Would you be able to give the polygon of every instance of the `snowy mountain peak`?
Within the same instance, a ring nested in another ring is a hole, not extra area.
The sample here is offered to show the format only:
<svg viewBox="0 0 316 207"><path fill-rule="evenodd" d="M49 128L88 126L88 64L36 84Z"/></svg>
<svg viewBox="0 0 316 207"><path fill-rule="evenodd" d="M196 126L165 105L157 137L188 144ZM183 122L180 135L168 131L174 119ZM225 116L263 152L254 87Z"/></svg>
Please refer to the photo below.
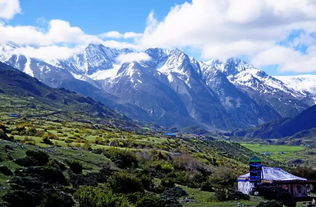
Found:
<svg viewBox="0 0 316 207"><path fill-rule="evenodd" d="M275 78L283 82L288 87L296 91L298 91L304 94L309 94L314 97L313 98L316 105L316 75L298 75L296 76L275 76Z"/></svg>
<svg viewBox="0 0 316 207"><path fill-rule="evenodd" d="M115 107L133 118L142 120L151 121L168 126L179 125L179 126L198 125L223 129L253 126L264 122L294 115L311 104L310 95L296 90L290 87L282 82L238 58L231 58L224 61L213 59L209 61L198 61L177 49L169 49L151 48L141 52L135 52L129 49L110 48L100 44L91 44L68 58L60 59L54 64L13 53L5 62L35 77L53 87L64 87L95 98L104 102L102 94L108 94ZM15 45L7 45L8 50ZM138 58L138 56L145 56L150 58ZM119 105L124 103L124 107Z"/></svg>
<svg viewBox="0 0 316 207"><path fill-rule="evenodd" d="M150 48L145 51L148 55L149 55L155 58L163 58L168 56L177 57L183 57L187 56L184 52L178 49L170 49L154 48Z"/></svg>
<svg viewBox="0 0 316 207"><path fill-rule="evenodd" d="M248 64L244 61L238 58L230 58L226 60L224 70L223 72L227 74L228 75L235 75L239 73L249 69L253 69L254 67Z"/></svg>
<svg viewBox="0 0 316 207"><path fill-rule="evenodd" d="M127 53L132 52L132 50L126 49L120 49L110 48L105 46L101 44L89 44L84 50L83 52L78 53L73 56L69 58L64 60L60 60L58 66L69 70L73 73L83 75L91 75L101 70L105 70L113 68L115 63L116 63L116 59L119 55Z"/></svg>
<svg viewBox="0 0 316 207"><path fill-rule="evenodd" d="M177 68L183 67L183 65L185 61L189 61L189 57L184 53L179 50L174 50L170 51L168 59L166 62L166 65L170 67Z"/></svg>

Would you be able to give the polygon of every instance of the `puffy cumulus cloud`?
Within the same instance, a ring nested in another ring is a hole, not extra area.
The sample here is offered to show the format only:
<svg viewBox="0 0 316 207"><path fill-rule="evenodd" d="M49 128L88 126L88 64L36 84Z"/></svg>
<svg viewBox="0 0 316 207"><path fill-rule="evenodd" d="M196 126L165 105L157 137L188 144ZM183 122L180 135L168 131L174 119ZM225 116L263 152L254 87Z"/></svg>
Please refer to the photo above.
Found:
<svg viewBox="0 0 316 207"><path fill-rule="evenodd" d="M65 59L80 51L84 49L82 46L77 46L79 47L72 48L61 46L56 46L52 45L54 46L45 46L37 48L27 46L25 47L20 47L13 50L12 53L17 54L19 54L34 58L41 59L47 61L53 61L57 59Z"/></svg>
<svg viewBox="0 0 316 207"><path fill-rule="evenodd" d="M149 55L143 52L136 52L132 53L123 54L119 56L118 56L116 60L121 63L131 62L138 61L147 61L151 59Z"/></svg>
<svg viewBox="0 0 316 207"><path fill-rule="evenodd" d="M219 0L192 0L192 3L187 2L181 5L176 6L170 10L169 14L161 21L155 19L154 14L150 12L147 22L147 26L139 43L143 48L152 47L190 47L201 50L203 58L226 58L232 56L237 56L246 55L254 62L263 63L262 59L269 50L276 52L282 52L274 48L281 48L302 61L308 59L308 55L297 52L294 48L286 47L276 46L278 42L284 40L294 30L302 30L308 34L316 33L316 1L312 0ZM291 71L294 68L284 64L282 68L288 67Z"/></svg>
<svg viewBox="0 0 316 207"><path fill-rule="evenodd" d="M5 19L11 19L17 14L21 12L20 3L19 5L19 0L0 0L0 18Z"/></svg>
<svg viewBox="0 0 316 207"><path fill-rule="evenodd" d="M288 48L280 46L274 46L259 53L254 57L252 63L257 66L274 65L278 65L279 69L284 72L288 71L301 72L306 73L316 71L316 46L309 47L306 53L302 54L301 52Z"/></svg>
<svg viewBox="0 0 316 207"><path fill-rule="evenodd" d="M61 20L51 20L49 23L49 29L46 35L47 35L47 39L53 43L64 43L62 42L70 43L84 43L91 42L100 41L97 37L90 35L84 33L79 27L75 27L71 26L69 22Z"/></svg>
<svg viewBox="0 0 316 207"><path fill-rule="evenodd" d="M142 34L140 33L131 32L121 33L117 31L112 31L104 33L100 35L98 35L102 38L106 38L121 39L136 39L142 37Z"/></svg>
<svg viewBox="0 0 316 207"><path fill-rule="evenodd" d="M305 72L316 71L315 57L316 33L316 0L193 0L172 8L165 18L161 21L157 20L152 12L148 15L146 28L143 34L133 32L121 33L117 31L112 31L97 35L86 34L81 28L71 25L69 22L57 19L49 21L42 27L28 26L11 26L0 22L0 43L12 42L26 46L35 46L35 49L25 48L19 52L31 54L38 57L54 57L67 56L81 46L90 43L101 43L109 47L122 48L131 48L136 50L145 49L149 47L161 47L168 48L173 47L188 48L200 52L203 58L218 58L222 59L234 56L247 56L252 63L260 66L274 64L278 65L282 71L301 71ZM0 0L0 18L10 19L20 11L19 0ZM142 53L134 53L120 57L120 61L126 61L145 60L149 57ZM290 37L294 31L299 31L294 37Z"/></svg>
<svg viewBox="0 0 316 207"><path fill-rule="evenodd" d="M108 40L101 38L100 35L90 35L85 33L80 27L72 26L69 22L57 19L49 21L45 28L32 26L11 26L0 22L0 44L4 45L8 43L14 43L19 46L10 52L21 54L32 57L45 60L51 60L69 57L71 55L81 50L90 43L98 43L103 44L109 47L120 48L137 48L134 44L122 41ZM108 36L111 37L117 36L125 38L135 38L139 36L137 33L116 34L115 32L110 32Z"/></svg>
<svg viewBox="0 0 316 207"><path fill-rule="evenodd" d="M107 32L103 34L100 35L100 37L105 38L111 38L118 39L123 37L123 34L119 33L121 32L115 31L110 31L108 32Z"/></svg>
<svg viewBox="0 0 316 207"><path fill-rule="evenodd" d="M94 36L85 34L79 27L70 26L69 22L61 20L56 19L49 22L48 27L44 32L42 28L31 26L12 26L4 24L0 25L0 42L3 43L10 42L14 42L18 44L27 45L31 45L44 46L57 44L64 43L79 43L81 44L91 42L101 41L100 39Z"/></svg>
<svg viewBox="0 0 316 207"><path fill-rule="evenodd" d="M106 40L102 42L103 45L111 48L115 48L122 49L126 48L133 49L137 49L138 51L138 46L132 43L120 41L110 40Z"/></svg>

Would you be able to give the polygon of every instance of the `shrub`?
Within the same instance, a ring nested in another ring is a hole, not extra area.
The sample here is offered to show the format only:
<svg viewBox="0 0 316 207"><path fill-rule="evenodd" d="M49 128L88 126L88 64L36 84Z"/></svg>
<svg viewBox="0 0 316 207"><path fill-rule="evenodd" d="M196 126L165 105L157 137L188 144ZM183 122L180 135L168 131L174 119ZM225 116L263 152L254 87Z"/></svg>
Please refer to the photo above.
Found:
<svg viewBox="0 0 316 207"><path fill-rule="evenodd" d="M244 199L242 200L249 200L250 198L249 196L235 190L235 188L231 187L223 187L219 188L216 188L215 191L215 196L218 201L238 200Z"/></svg>
<svg viewBox="0 0 316 207"><path fill-rule="evenodd" d="M15 172L15 176L10 180L11 190L3 196L3 200L7 202L6 206L10 207L21 206L40 206L51 207L55 206L66 207L70 207L74 205L73 199L69 194L65 193L65 189L63 187L67 182L63 174L55 169L43 167L27 167L29 168L20 169Z"/></svg>
<svg viewBox="0 0 316 207"><path fill-rule="evenodd" d="M162 194L163 196L175 198L179 198L183 196L187 196L188 195L187 192L182 189L183 188L177 187L172 187L174 188L169 188L165 190Z"/></svg>
<svg viewBox="0 0 316 207"><path fill-rule="evenodd" d="M37 130L33 127L29 127L31 128L26 129L25 135L30 136L37 136Z"/></svg>
<svg viewBox="0 0 316 207"><path fill-rule="evenodd" d="M138 161L137 156L133 153L127 150L113 149L111 149L107 151L106 150L105 155L108 157L119 167L122 168L126 168L137 167L138 165Z"/></svg>
<svg viewBox="0 0 316 207"><path fill-rule="evenodd" d="M49 145L53 145L52 141L47 137L46 137L42 139L42 143Z"/></svg>
<svg viewBox="0 0 316 207"><path fill-rule="evenodd" d="M172 178L164 178L162 179L161 180L161 185L165 187L170 188L174 187L175 183L175 180Z"/></svg>
<svg viewBox="0 0 316 207"><path fill-rule="evenodd" d="M8 133L9 132L6 127L2 124L0 124L0 131L1 129L4 133Z"/></svg>
<svg viewBox="0 0 316 207"><path fill-rule="evenodd" d="M190 177L189 177L187 172L183 171L174 171L173 174L174 179L175 177L175 182L182 185L190 185ZM170 177L170 174L169 175Z"/></svg>
<svg viewBox="0 0 316 207"><path fill-rule="evenodd" d="M15 162L20 165L23 166L27 167L28 166L41 166L46 165L49 159L49 155L41 151L36 151L28 150L26 153L26 157L18 159Z"/></svg>
<svg viewBox="0 0 316 207"><path fill-rule="evenodd" d="M48 167L41 167L35 166L37 167L31 167L19 169L20 170L15 171L15 177L11 180L15 183L20 186L24 186L29 187L27 185L33 183L40 182L40 184L45 183L49 183L49 185L59 184L60 185L68 185L68 182L65 177L63 173L57 169Z"/></svg>
<svg viewBox="0 0 316 207"><path fill-rule="evenodd" d="M144 190L141 181L133 175L128 173L122 172L117 172L119 173L115 173L108 179L108 183L112 190L116 193L126 193L143 192Z"/></svg>
<svg viewBox="0 0 316 207"><path fill-rule="evenodd" d="M42 138L45 139L51 139L58 140L59 138L54 134L50 132L45 132L47 133L43 134Z"/></svg>
<svg viewBox="0 0 316 207"><path fill-rule="evenodd" d="M72 173L69 174L70 178L70 182L71 182L73 186L85 185L90 186L97 186L99 182L100 183L105 183L109 177L113 174L114 170L110 165L108 166L103 166L102 169L101 168L99 172L92 172L84 175L80 174L76 174Z"/></svg>
<svg viewBox="0 0 316 207"><path fill-rule="evenodd" d="M188 180L188 184L186 184L190 187L195 188L200 188L202 184L206 182L207 181L207 177L202 174L198 172L194 172L196 173L193 173L193 175L189 176Z"/></svg>
<svg viewBox="0 0 316 207"><path fill-rule="evenodd" d="M204 182L201 184L201 190L203 191L214 192L213 186L211 182L209 181L211 180L208 180Z"/></svg>
<svg viewBox="0 0 316 207"><path fill-rule="evenodd" d="M201 163L195 158L189 155L185 154L182 155L174 158L174 163L177 168L181 170L194 171L200 168L201 167Z"/></svg>
<svg viewBox="0 0 316 207"><path fill-rule="evenodd" d="M106 144L106 141L100 137L97 137L95 140L95 144L103 145Z"/></svg>
<svg viewBox="0 0 316 207"><path fill-rule="evenodd" d="M153 178L152 178L149 176L145 175L141 175L140 178L141 182L145 189L151 191L154 187Z"/></svg>
<svg viewBox="0 0 316 207"><path fill-rule="evenodd" d="M15 130L17 133L17 134L22 135L26 135L26 127L23 125L19 126L17 126Z"/></svg>
<svg viewBox="0 0 316 207"><path fill-rule="evenodd" d="M66 165L63 163L57 160L53 159L51 160L49 160L48 164L47 162L47 166L57 169L61 171L67 170L66 169Z"/></svg>
<svg viewBox="0 0 316 207"><path fill-rule="evenodd" d="M39 193L28 191L19 190L15 191L9 192L3 196L3 200L7 202L7 206L9 207L22 206L37 206L40 204L41 200L41 196Z"/></svg>
<svg viewBox="0 0 316 207"><path fill-rule="evenodd" d="M258 194L262 196L266 199L271 200L276 200L282 202L284 205L289 206L295 206L291 194L286 190L276 186L262 185L260 186L259 186L255 189L260 193Z"/></svg>
<svg viewBox="0 0 316 207"><path fill-rule="evenodd" d="M0 139L9 140L11 140L9 138L3 129L0 128Z"/></svg>
<svg viewBox="0 0 316 207"><path fill-rule="evenodd" d="M126 198L122 196L116 195L109 191L100 187L92 187L84 186L82 187L81 187L76 191L74 195L75 199L79 202L79 206L82 207L132 207Z"/></svg>
<svg viewBox="0 0 316 207"><path fill-rule="evenodd" d="M67 161L68 166L69 166L71 171L77 174L81 174L83 169L83 167L81 163L76 161Z"/></svg>
<svg viewBox="0 0 316 207"><path fill-rule="evenodd" d="M281 203L277 201L268 201L264 202L260 202L256 207L281 207L283 206L282 203Z"/></svg>
<svg viewBox="0 0 316 207"><path fill-rule="evenodd" d="M315 169L311 167L297 167L291 170L292 173L301 177L307 178L311 180L316 180L316 169Z"/></svg>
<svg viewBox="0 0 316 207"><path fill-rule="evenodd" d="M0 166L0 173L1 173L7 176L12 176L13 174L11 170L6 166Z"/></svg>
<svg viewBox="0 0 316 207"><path fill-rule="evenodd" d="M160 151L154 151L152 152L153 160L170 160L171 158L168 154Z"/></svg>
<svg viewBox="0 0 316 207"><path fill-rule="evenodd" d="M187 194L184 190L178 187L173 187L175 188L170 188L166 190L161 194L160 199L163 207L182 207L182 205L178 202L178 198L182 196L186 196Z"/></svg>
<svg viewBox="0 0 316 207"><path fill-rule="evenodd" d="M92 146L90 142L88 141L86 141L83 146L82 148L90 151L91 149L92 151Z"/></svg>
<svg viewBox="0 0 316 207"><path fill-rule="evenodd" d="M48 195L46 195L42 202L40 206L51 207L57 207L55 206L62 207L73 207L75 203L74 202L71 195L64 193L57 192L53 192Z"/></svg>
<svg viewBox="0 0 316 207"><path fill-rule="evenodd" d="M49 159L49 155L46 153L41 151L37 151L29 150L27 152L26 150L26 155L29 157L31 157L35 159L40 165L44 165L47 164L47 163Z"/></svg>
<svg viewBox="0 0 316 207"><path fill-rule="evenodd" d="M223 186L233 186L235 182L237 177L232 169L225 167L218 167L209 178L209 181L215 186L220 188Z"/></svg>
<svg viewBox="0 0 316 207"><path fill-rule="evenodd" d="M161 161L159 162L158 162L155 168L157 169L155 170L158 170L164 173L168 173L173 171L174 169L173 167L169 162L165 161Z"/></svg>
<svg viewBox="0 0 316 207"><path fill-rule="evenodd" d="M159 197L154 194L150 193L147 193L139 199L136 203L136 207L163 207L162 204L161 199L160 201Z"/></svg>

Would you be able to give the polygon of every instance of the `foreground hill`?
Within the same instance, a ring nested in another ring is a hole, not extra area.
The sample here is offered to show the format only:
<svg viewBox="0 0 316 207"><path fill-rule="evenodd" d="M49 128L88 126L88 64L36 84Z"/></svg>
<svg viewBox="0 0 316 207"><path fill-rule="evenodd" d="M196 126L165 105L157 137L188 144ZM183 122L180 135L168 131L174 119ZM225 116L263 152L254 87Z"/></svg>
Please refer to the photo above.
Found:
<svg viewBox="0 0 316 207"><path fill-rule="evenodd" d="M194 206L197 202L204 206L235 206L239 203L255 207L263 198L252 198L249 202L247 198L236 192L234 185L237 175L245 173L248 169L248 158L254 155L261 156L235 143L212 140L202 140L198 138L185 139L180 137L176 138L170 138L157 134L139 134L132 132L123 131L117 128L95 123L84 123L64 120L62 119L56 120L53 114L46 117L35 117L13 118L0 117L0 142L0 206L62 206L67 207L78 206L82 207L89 206L138 207ZM263 158L266 164L276 165L279 164L267 158Z"/></svg>
<svg viewBox="0 0 316 207"><path fill-rule="evenodd" d="M279 138L292 136L298 133L300 133L308 131L312 131L316 126L316 105L305 110L293 118L283 120L278 122L268 123L253 129L247 130L242 130L235 132L235 135L240 136L248 137L269 138Z"/></svg>
<svg viewBox="0 0 316 207"><path fill-rule="evenodd" d="M64 119L88 122L92 120L101 123L109 123L125 126L129 125L131 126L135 125L128 118L110 109L88 97L84 97L73 92L63 89L53 89L34 78L20 71L0 62L0 85L1 107L1 115L8 117L11 113L21 117L44 117L49 115L62 116Z"/></svg>

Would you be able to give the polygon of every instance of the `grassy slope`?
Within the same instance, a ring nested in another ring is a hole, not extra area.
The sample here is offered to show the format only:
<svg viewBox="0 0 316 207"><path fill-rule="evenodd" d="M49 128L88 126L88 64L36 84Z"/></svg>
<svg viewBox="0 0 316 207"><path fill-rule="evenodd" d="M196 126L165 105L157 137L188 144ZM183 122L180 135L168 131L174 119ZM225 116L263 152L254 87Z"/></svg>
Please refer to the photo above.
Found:
<svg viewBox="0 0 316 207"><path fill-rule="evenodd" d="M306 148L302 146L298 146L278 145L274 145L256 144L242 143L241 145L253 151L260 153L270 153L270 157L275 160L280 161L287 161L296 157L298 152L302 151Z"/></svg>
<svg viewBox="0 0 316 207"><path fill-rule="evenodd" d="M105 124L110 123L114 123L120 126L129 126L134 127L134 123L126 117L106 107L90 98L81 96L73 92L68 91L64 89L55 89L51 88L22 72L0 62L0 111L2 116L6 116L11 113L17 114L21 116L30 117L43 117L50 116L50 120L53 117L60 120L74 120L86 122L92 121L95 123L101 123Z"/></svg>
<svg viewBox="0 0 316 207"><path fill-rule="evenodd" d="M111 163L110 159L102 155L96 154L86 148L99 149L111 149L115 148L122 149L134 152L139 155L157 152L161 152L172 157L175 154L188 154L201 162L214 168L226 166L234 170L237 175L247 171L247 158L256 154L251 151L235 143L219 141L204 141L197 139L189 139L169 138L156 134L139 134L132 132L123 131L113 126L98 124L77 122L66 119L63 122L64 117L60 115L53 115L45 117L14 118L10 118L6 115L11 111L0 110L0 123L3 123L11 132L7 134L14 137L17 142L11 142L0 140L0 147L1 165L7 166L13 170L19 167L15 163L8 159L8 155L4 149L7 144L11 147L10 156L14 159L20 158L25 156L25 151L29 149L38 149L44 151L57 160L77 160L83 164L84 168L84 173L97 172L104 163ZM237 202L224 202L222 205L214 200L214 194L209 192L203 192L198 189L185 187L190 196L197 197L187 206L211 206L211 204L222 206L234 206ZM7 181L9 177L1 175L0 180L1 191L0 195L7 191L8 185ZM16 130L24 126L25 131L34 128L42 136L22 134ZM48 133L53 134L51 140L53 145L43 144L43 135ZM46 113L35 108L27 112L37 114ZM17 102L22 100L13 99ZM7 100L8 103L13 100ZM212 199L211 203L208 198Z"/></svg>
<svg viewBox="0 0 316 207"><path fill-rule="evenodd" d="M71 149L67 148L55 147L41 148L37 146L22 144L18 142L13 142L0 139L0 153L1 165L9 167L13 171L21 167L12 160L17 159L24 157L27 150L40 150L45 152L49 154L53 158L57 160L77 160L81 162L85 168L84 170L87 172L95 171L99 170L101 165L110 162L110 160L104 156L89 152L89 151ZM7 181L11 178L0 173L0 197L7 191L9 186ZM10 146L11 150L5 150ZM8 156L12 157L9 160Z"/></svg>
<svg viewBox="0 0 316 207"><path fill-rule="evenodd" d="M285 164L295 165L306 166L314 167L316 164L316 160L315 153L316 155L316 150L315 146L303 146L281 145L263 144L245 143L241 143L241 145L253 151L257 152L262 155L262 153L267 152L271 154L269 155L263 156L275 160Z"/></svg>
<svg viewBox="0 0 316 207"><path fill-rule="evenodd" d="M192 199L193 201L183 205L185 206L183 207L231 207L242 206L247 207L254 206L258 205L261 201L264 201L259 197L253 197L248 201L243 200L239 201L228 201L220 202L216 200L214 193L207 192L205 191L201 191L197 189L191 188L184 186L181 187L189 194L188 198Z"/></svg>

